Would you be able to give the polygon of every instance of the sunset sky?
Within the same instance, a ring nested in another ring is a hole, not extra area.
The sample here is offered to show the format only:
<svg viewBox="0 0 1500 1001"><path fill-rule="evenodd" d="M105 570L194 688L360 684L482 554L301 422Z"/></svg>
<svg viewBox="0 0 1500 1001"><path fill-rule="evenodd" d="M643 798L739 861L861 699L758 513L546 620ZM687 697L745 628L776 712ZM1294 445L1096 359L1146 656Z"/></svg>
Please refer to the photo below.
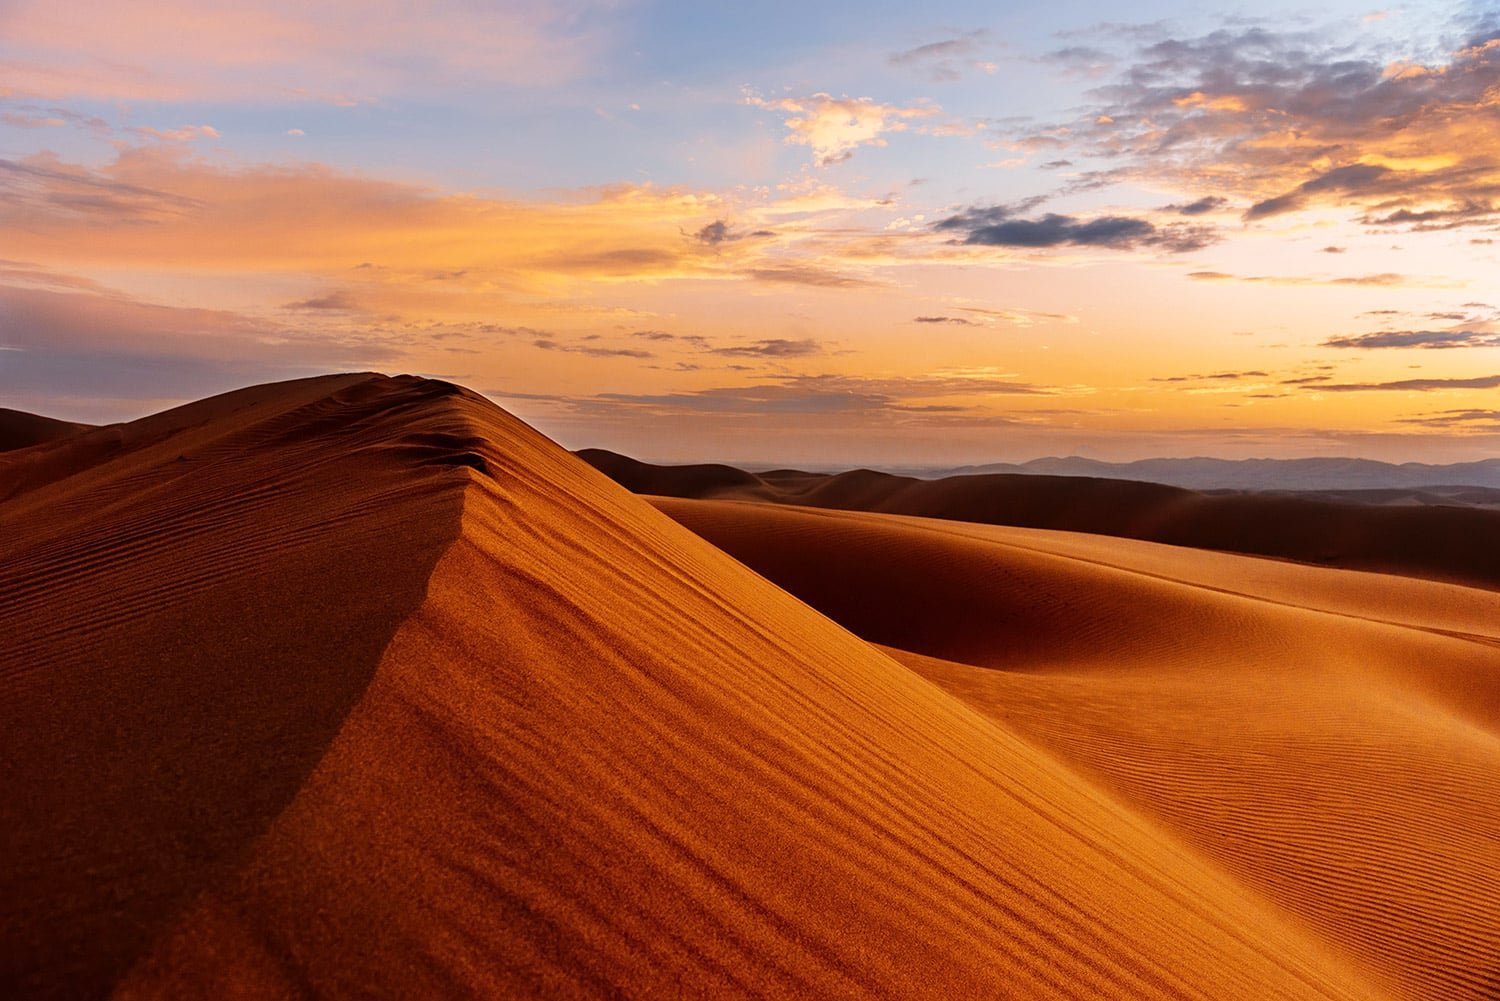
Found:
<svg viewBox="0 0 1500 1001"><path fill-rule="evenodd" d="M0 2L0 405L76 420L118 421L241 385L340 370L413 371L480 390L569 447L602 446L657 460L933 465L1077 454L1099 457L1357 455L1391 460L1456 461L1500 454L1500 5L1266 2L1211 11L1187 2L766 3L638 2L432 3Z"/></svg>

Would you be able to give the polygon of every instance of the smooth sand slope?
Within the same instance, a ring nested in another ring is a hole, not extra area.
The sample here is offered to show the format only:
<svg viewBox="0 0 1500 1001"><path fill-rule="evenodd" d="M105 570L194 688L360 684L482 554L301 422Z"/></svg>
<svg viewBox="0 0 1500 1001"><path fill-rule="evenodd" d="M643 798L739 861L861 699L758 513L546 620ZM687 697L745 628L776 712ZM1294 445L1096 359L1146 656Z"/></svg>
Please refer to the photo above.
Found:
<svg viewBox="0 0 1500 1001"><path fill-rule="evenodd" d="M117 429L119 437L79 448L75 473L47 481L55 465L19 452L25 483L0 509L0 737L7 766L0 791L0 992L8 996L343 996L659 996L1241 998L1385 996L1301 920L1247 889L1164 824L1082 777L1044 748L793 599L474 394L422 379L353 376L245 390Z"/></svg>
<svg viewBox="0 0 1500 1001"><path fill-rule="evenodd" d="M1382 979L1393 994L1434 1000L1500 997L1500 621L1500 593L1408 578L1334 570L1087 535L736 502L662 499L658 507L1021 737L1052 754L1192 846L1254 894L1296 916L1324 942Z"/></svg>
<svg viewBox="0 0 1500 1001"><path fill-rule="evenodd" d="M1500 588L1500 509L1443 504L1352 503L1348 493L1341 500L1274 494L1208 494L1152 483L1070 476L987 474L924 480L867 470L822 475L786 470L753 474L723 465L656 466L603 450L583 450L578 455L635 493L686 498L760 500L801 506L909 515L988 524L1066 530L1296 560L1321 565L1394 572ZM1455 496L1493 504L1488 490L1459 491Z"/></svg>

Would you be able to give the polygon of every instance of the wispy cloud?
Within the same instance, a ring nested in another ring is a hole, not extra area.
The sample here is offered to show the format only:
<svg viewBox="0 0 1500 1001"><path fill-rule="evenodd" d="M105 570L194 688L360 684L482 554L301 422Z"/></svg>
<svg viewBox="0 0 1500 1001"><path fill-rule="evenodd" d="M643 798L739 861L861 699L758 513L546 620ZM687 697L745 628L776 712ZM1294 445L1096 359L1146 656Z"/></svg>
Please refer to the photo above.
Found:
<svg viewBox="0 0 1500 1001"><path fill-rule="evenodd" d="M711 353L728 357L784 358L804 357L822 353L822 344L811 338L799 339L771 338L759 340L749 344L712 348Z"/></svg>
<svg viewBox="0 0 1500 1001"><path fill-rule="evenodd" d="M1050 396L1069 391L1005 378L963 374L878 378L828 374L783 377L775 382L748 386L716 387L689 392L662 394L603 394L598 398L617 404L630 404L687 413L696 412L748 414L767 413L845 413L875 411L899 411L917 413L954 412L965 408L955 405L932 404L928 401L959 397Z"/></svg>
<svg viewBox="0 0 1500 1001"><path fill-rule="evenodd" d="M1423 378L1378 382L1352 383L1330 383L1304 387L1321 392L1403 391L1410 392L1431 392L1451 390L1500 389L1500 374L1480 377L1456 378Z"/></svg>
<svg viewBox="0 0 1500 1001"><path fill-rule="evenodd" d="M981 28L891 53L888 58L890 65L915 69L931 80L942 82L959 80L967 68L993 72L993 63L979 57L989 34Z"/></svg>
<svg viewBox="0 0 1500 1001"><path fill-rule="evenodd" d="M749 268L742 273L757 281L777 284L802 285L825 288L862 289L877 287L881 282L833 270L823 265L808 263L789 263Z"/></svg>
<svg viewBox="0 0 1500 1001"><path fill-rule="evenodd" d="M1216 271L1190 271L1188 277L1196 281L1257 283L1290 286L1363 286L1367 287L1436 286L1444 287L1454 284L1450 281L1439 279L1422 279L1391 272L1332 277L1287 275L1240 275Z"/></svg>
<svg viewBox="0 0 1500 1001"><path fill-rule="evenodd" d="M538 338L532 342L534 347L549 351L580 354L586 356L606 358L624 358L647 359L655 357L653 352L640 349L612 347L592 344L568 343L546 338Z"/></svg>
<svg viewBox="0 0 1500 1001"><path fill-rule="evenodd" d="M1250 370L1246 371L1230 371L1202 374L1177 375L1162 377L1154 377L1149 381L1156 382L1172 383L1195 382L1228 382L1269 378L1269 373L1262 370Z"/></svg>
<svg viewBox="0 0 1500 1001"><path fill-rule="evenodd" d="M1471 408L1440 411L1398 419L1398 423L1423 426L1447 432L1474 433L1487 433L1500 431L1500 410Z"/></svg>
<svg viewBox="0 0 1500 1001"><path fill-rule="evenodd" d="M189 142L199 139L220 139L220 132L211 125L188 125L173 129L162 129L146 126L131 127L127 131L140 136L167 142Z"/></svg>
<svg viewBox="0 0 1500 1001"><path fill-rule="evenodd" d="M1500 346L1500 332L1481 330L1404 330L1400 331L1385 331L1356 335L1343 335L1329 338L1322 343L1327 347L1361 349L1400 348L1450 349Z"/></svg>

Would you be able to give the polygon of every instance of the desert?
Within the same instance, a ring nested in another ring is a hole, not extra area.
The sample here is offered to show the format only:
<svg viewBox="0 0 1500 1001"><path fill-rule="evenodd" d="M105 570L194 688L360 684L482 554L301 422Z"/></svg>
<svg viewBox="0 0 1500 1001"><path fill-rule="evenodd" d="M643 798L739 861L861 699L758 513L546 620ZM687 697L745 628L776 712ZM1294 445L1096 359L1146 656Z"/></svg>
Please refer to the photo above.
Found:
<svg viewBox="0 0 1500 1001"><path fill-rule="evenodd" d="M743 1000L1500 1001L1500 1L1109 0L420 0L0 0L0 1001Z"/></svg>
<svg viewBox="0 0 1500 1001"><path fill-rule="evenodd" d="M1493 590L1084 534L747 502L636 497L476 394L433 380L352 374L258 387L3 453L3 726L7 771L4 980L15 995L664 995L1136 997L1487 997L1494 987L1500 633Z"/></svg>

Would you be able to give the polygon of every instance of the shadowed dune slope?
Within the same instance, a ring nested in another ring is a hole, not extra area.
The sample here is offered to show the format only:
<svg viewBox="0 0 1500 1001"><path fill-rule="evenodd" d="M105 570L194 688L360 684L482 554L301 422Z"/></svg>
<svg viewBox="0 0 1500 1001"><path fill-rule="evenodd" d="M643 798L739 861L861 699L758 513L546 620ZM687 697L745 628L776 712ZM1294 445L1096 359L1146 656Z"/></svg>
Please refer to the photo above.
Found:
<svg viewBox="0 0 1500 1001"><path fill-rule="evenodd" d="M0 408L0 453L50 442L92 429L92 425L64 421L6 408Z"/></svg>
<svg viewBox="0 0 1500 1001"><path fill-rule="evenodd" d="M1402 996L1430 999L1493 998L1500 994L1500 698L1500 594L1390 575L1333 570L1093 536L735 502L657 499L659 508L852 630L884 645L904 664L1072 767L1181 838L1248 888L1307 923L1328 944L1380 977Z"/></svg>
<svg viewBox="0 0 1500 1001"><path fill-rule="evenodd" d="M1164 998L1377 997L1380 991L1293 921L1044 751L791 598L474 394L424 380L350 377L207 401L163 439L149 428L100 464L19 494L4 506L6 630L23 641L0 662L5 774L4 993L90 995L114 983L123 998L243 993L271 996L852 996Z"/></svg>
<svg viewBox="0 0 1500 1001"><path fill-rule="evenodd" d="M1361 504L1272 493L1208 494L1140 481L1023 474L964 475L929 481L862 469L827 475L784 470L756 476L727 466L655 466L602 450L584 450L578 455L637 494L687 498L759 500L810 507L908 515L989 524L1074 531L1295 560L1306 563L1401 573L1500 588L1500 510L1478 506Z"/></svg>
<svg viewBox="0 0 1500 1001"><path fill-rule="evenodd" d="M441 461L454 430L428 401L442 387L368 377L339 377L247 390L114 428L0 458L0 483L57 476L59 455L78 470L0 503L0 759L4 761L0 831L0 995L96 996L118 977L172 916L213 880L226 876L245 847L294 796L363 690L397 627L420 604L430 569L458 528L464 475Z"/></svg>

